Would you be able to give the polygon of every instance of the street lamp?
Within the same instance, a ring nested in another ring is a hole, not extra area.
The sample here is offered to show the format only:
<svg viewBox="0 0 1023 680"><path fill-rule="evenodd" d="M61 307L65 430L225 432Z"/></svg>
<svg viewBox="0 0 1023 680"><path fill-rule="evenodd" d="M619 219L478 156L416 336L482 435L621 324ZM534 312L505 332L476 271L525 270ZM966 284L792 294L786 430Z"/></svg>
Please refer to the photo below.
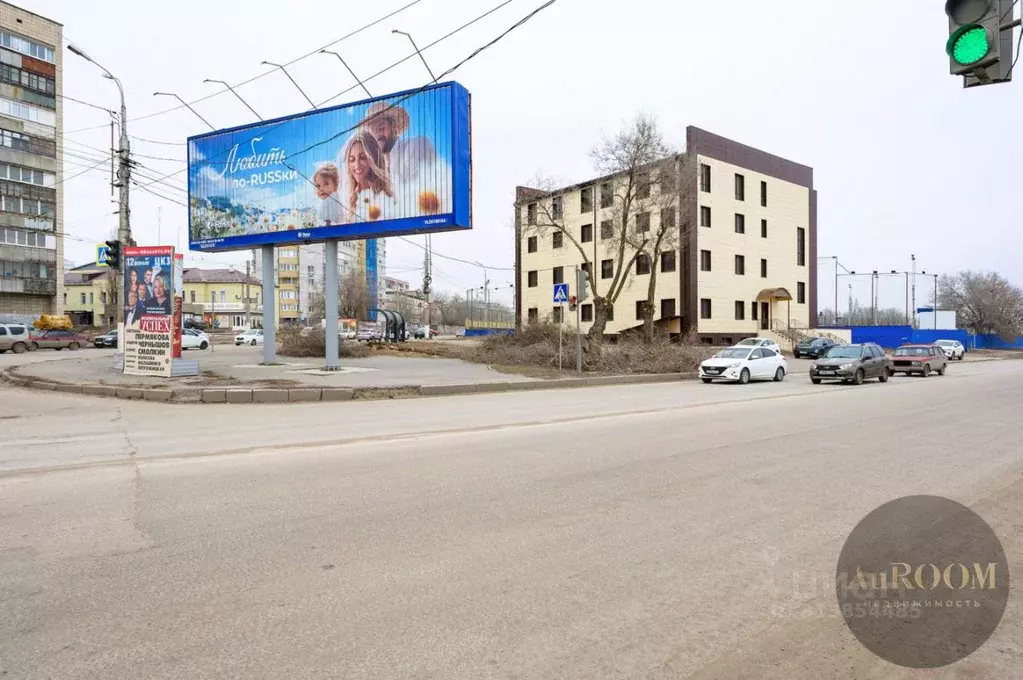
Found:
<svg viewBox="0 0 1023 680"><path fill-rule="evenodd" d="M155 92L153 96L168 96L177 99L181 104L213 130L217 129L198 113L185 101L178 95L173 93Z"/></svg>
<svg viewBox="0 0 1023 680"><path fill-rule="evenodd" d="M363 81L358 78L339 53L330 50L322 49L320 53L333 55L337 57L348 71L353 78L358 82L368 97L372 98L372 96L364 84Z"/></svg>
<svg viewBox="0 0 1023 680"><path fill-rule="evenodd" d="M392 34L397 34L406 36L410 41L431 77L432 82L436 83L437 79L422 54L411 35L406 32L398 30L392 30Z"/></svg>
<svg viewBox="0 0 1023 680"><path fill-rule="evenodd" d="M267 61L263 61L261 65L269 65L280 69L287 77L309 103L313 110L317 108L315 104L298 84L286 69L284 65L274 63Z"/></svg>

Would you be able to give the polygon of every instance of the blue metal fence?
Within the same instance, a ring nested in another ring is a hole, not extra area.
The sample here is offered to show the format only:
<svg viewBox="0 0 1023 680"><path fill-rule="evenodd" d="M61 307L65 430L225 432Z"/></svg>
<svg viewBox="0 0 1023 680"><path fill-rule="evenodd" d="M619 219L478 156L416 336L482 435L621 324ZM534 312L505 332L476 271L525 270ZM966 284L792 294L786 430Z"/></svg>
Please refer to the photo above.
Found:
<svg viewBox="0 0 1023 680"><path fill-rule="evenodd" d="M1023 335L1011 342L1007 342L995 335L973 335L962 329L915 329L907 325L901 326L853 326L835 327L851 330L852 343L875 343L887 349L910 343L930 344L938 340L957 340L969 349L1023 349Z"/></svg>

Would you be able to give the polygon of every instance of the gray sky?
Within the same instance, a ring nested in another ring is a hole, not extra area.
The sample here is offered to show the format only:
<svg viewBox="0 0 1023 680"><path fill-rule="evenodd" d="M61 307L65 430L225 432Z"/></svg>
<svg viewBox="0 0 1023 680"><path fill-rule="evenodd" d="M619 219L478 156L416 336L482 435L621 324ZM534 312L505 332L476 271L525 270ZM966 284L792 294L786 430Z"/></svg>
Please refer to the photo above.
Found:
<svg viewBox="0 0 1023 680"><path fill-rule="evenodd" d="M876 0L847 3L800 0L662 1L561 0L452 75L473 92L474 231L433 237L435 252L498 267L513 267L512 201L515 187L540 171L573 182L592 176L587 151L602 131L612 131L640 110L656 115L670 140L682 145L688 123L814 167L819 196L819 252L856 271L909 269L911 252L928 272L951 273L966 268L998 271L1023 285L1018 263L1023 241L1010 212L1019 206L1021 143L1015 114L1023 103L1023 82L964 91L959 80L948 74L947 23L941 2ZM260 61L289 62L410 1L374 2L178 0L174 2L22 0L21 5L63 23L66 36L119 77L127 88L130 134L177 144L207 128L185 110L133 121L175 103L152 92L175 92L190 101L218 90L203 78L239 82L268 70ZM390 29L408 30L422 47L494 5L499 0L424 0L398 16L334 47L363 78L411 53L409 44ZM94 171L68 182L65 197L66 231L87 242L67 241L66 254L78 264L91 258L91 242L107 239L116 228L106 172ZM435 73L445 70L541 4L541 0L517 0L425 53ZM162 206L162 241L187 243L185 208L136 190L133 194L133 229L140 243L157 241L157 208ZM317 104L354 84L335 57L314 55L288 69ZM266 118L300 112L309 106L279 71L238 90ZM115 109L116 89L93 66L64 51L64 94ZM105 113L69 101L64 104L68 150L109 147L109 130L69 132L110 121ZM421 63L414 59L367 83L374 95L419 86L429 79ZM435 257L435 286L455 291L482 285L481 269ZM218 128L253 122L251 114L227 93L195 105ZM390 239L388 274L420 283L422 249ZM176 160L139 159L160 175L184 168L184 147L133 141L133 152ZM893 278L881 283L881 305L903 306L905 280ZM244 263L244 254L192 255L191 262L213 266ZM820 306L832 304L832 263L820 263ZM869 279L857 280L853 294L869 305ZM503 287L512 282L512 271L491 270L491 281ZM163 194L184 200L183 192L155 186ZM333 103L360 99L357 90ZM844 309L848 279L839 286ZM183 172L170 181L183 189Z"/></svg>

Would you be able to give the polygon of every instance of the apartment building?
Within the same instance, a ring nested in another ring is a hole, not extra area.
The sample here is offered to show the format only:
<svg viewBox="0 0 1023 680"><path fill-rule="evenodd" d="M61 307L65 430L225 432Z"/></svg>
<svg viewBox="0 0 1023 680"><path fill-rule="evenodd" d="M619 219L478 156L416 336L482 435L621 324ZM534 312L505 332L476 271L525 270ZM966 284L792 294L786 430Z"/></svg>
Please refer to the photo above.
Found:
<svg viewBox="0 0 1023 680"><path fill-rule="evenodd" d="M186 316L199 316L213 328L244 329L250 327L260 327L262 320L262 285L256 276L246 277L245 273L232 269L213 269L185 268L183 272L183 312Z"/></svg>
<svg viewBox="0 0 1023 680"><path fill-rule="evenodd" d="M638 258L629 269L607 324L607 334L617 334L642 327L642 306L646 302L651 272L656 267L655 308L656 325L671 333L697 332L702 343L729 344L747 336L810 327L817 317L817 199L811 168L691 126L687 128L685 153L675 159L667 159L651 172L676 172L678 184L659 181L659 186L677 186L678 200L665 200L660 211L639 216L629 230L656 230L661 219L678 220L677 241L655 254ZM560 322L575 331L575 316L553 303L553 284L568 281L574 295L574 270L587 266L575 243L586 249L596 292L604 296L617 266L613 232L616 188L623 178L610 175L548 192L518 186L516 198L516 323L521 324L545 320ZM593 324L593 302L580 305L581 330L586 333ZM537 214L557 215L566 235L537 219ZM635 251L628 245L624 261L629 263Z"/></svg>
<svg viewBox="0 0 1023 680"><path fill-rule="evenodd" d="M86 326L101 327L115 325L117 317L117 310L114 304L116 297L116 279L108 267L100 267L92 263L67 270L63 276L63 289L62 300L64 313L70 316L75 326Z"/></svg>
<svg viewBox="0 0 1023 680"><path fill-rule="evenodd" d="M5 2L0 2L0 319L31 320L42 314L62 314L63 310L62 165L58 151L62 134L61 63L62 28L60 24Z"/></svg>

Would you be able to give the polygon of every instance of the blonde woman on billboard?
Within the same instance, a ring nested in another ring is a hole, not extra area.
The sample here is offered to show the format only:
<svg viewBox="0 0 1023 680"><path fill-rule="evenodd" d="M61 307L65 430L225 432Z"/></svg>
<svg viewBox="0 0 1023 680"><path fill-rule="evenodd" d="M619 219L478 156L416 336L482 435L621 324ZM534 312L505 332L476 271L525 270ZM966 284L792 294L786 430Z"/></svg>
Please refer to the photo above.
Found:
<svg viewBox="0 0 1023 680"><path fill-rule="evenodd" d="M347 192L347 213L344 217L347 223L386 218L384 213L393 214L394 210L391 206L394 195L390 179L384 168L383 154L380 146L375 137L367 131L359 129L347 142L342 153Z"/></svg>

